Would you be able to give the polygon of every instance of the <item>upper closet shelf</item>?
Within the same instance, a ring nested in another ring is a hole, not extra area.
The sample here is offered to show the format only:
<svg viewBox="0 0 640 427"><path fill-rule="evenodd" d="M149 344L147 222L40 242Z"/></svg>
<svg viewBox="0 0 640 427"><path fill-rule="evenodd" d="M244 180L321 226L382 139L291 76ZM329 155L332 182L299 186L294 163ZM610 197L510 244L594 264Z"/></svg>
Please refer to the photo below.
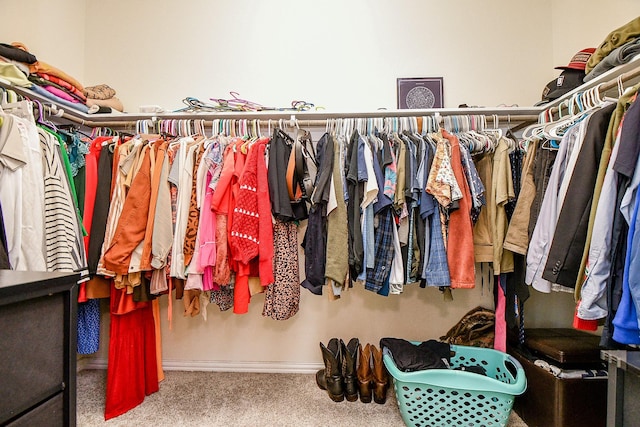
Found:
<svg viewBox="0 0 640 427"><path fill-rule="evenodd" d="M200 113L186 112L105 114L88 114L69 109L37 94L27 89L11 85L0 80L0 87L8 88L30 99L40 101L47 108L52 105L51 114L87 127L116 127L135 126L137 120L194 120L237 119L282 120L314 121L347 118L422 117L420 116L484 115L489 120L494 118L503 122L536 122L541 113L557 106L577 93L599 85L601 94L617 97L619 87L628 87L640 81L640 54L628 63L613 69L569 92L563 96L542 106L520 107L449 108L363 111L267 111L245 112L204 112Z"/></svg>
<svg viewBox="0 0 640 427"><path fill-rule="evenodd" d="M596 86L600 86L599 89L601 96L607 96L618 97L619 85L624 88L634 85L640 81L640 55L638 55L629 62L614 68L604 73L590 81L580 86L565 94L557 99L543 105L539 107L541 112L550 108L556 107L563 102L569 99L574 95L585 91Z"/></svg>

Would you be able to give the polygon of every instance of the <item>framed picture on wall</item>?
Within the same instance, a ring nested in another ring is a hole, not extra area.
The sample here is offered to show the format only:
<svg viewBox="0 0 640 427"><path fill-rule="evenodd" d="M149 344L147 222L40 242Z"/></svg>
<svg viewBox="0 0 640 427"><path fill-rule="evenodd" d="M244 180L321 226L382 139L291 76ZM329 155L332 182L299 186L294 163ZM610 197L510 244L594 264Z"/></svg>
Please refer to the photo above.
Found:
<svg viewBox="0 0 640 427"><path fill-rule="evenodd" d="M422 78L397 78L397 109L418 109L443 108L443 77L424 77Z"/></svg>

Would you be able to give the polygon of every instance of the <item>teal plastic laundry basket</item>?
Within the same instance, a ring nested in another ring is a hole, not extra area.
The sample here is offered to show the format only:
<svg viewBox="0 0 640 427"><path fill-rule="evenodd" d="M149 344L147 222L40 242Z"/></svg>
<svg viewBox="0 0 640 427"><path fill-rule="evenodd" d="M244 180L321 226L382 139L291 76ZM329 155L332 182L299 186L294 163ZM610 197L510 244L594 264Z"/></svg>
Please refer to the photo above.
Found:
<svg viewBox="0 0 640 427"><path fill-rule="evenodd" d="M515 396L523 393L526 389L527 383L523 368L517 360L508 354L492 349L465 346L451 345L451 350L456 353L451 359L451 369L433 369L411 372L404 372L398 369L389 351L385 348L383 359L385 365L393 380L396 397L403 421L409 427L459 426L474 427L506 426L513 404ZM454 368L480 366L486 370L487 376Z"/></svg>

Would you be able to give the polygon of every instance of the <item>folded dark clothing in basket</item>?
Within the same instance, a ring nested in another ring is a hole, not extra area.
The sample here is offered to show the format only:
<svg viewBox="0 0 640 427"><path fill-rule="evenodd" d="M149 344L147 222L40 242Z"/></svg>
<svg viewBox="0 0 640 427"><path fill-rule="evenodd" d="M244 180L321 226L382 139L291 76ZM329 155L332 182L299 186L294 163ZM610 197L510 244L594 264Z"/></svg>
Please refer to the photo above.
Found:
<svg viewBox="0 0 640 427"><path fill-rule="evenodd" d="M416 345L409 341L403 339L393 338L381 338L379 347L388 349L398 369L404 372L409 372L430 369L448 369L451 355L450 344L439 342L435 340L429 340Z"/></svg>
<svg viewBox="0 0 640 427"><path fill-rule="evenodd" d="M453 369L470 372L482 375L487 376L487 372L485 368L480 365L473 365L469 366L460 366Z"/></svg>

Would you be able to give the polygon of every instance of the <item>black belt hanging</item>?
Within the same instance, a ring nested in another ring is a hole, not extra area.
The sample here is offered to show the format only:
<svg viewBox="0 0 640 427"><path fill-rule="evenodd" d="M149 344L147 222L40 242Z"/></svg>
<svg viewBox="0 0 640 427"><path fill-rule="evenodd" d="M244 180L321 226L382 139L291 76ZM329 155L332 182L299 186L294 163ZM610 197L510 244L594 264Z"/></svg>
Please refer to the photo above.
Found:
<svg viewBox="0 0 640 427"><path fill-rule="evenodd" d="M314 152L310 133L303 129L301 136L296 139L293 144L293 148L291 153L287 170L287 186L290 200L297 202L303 199L308 200L313 192L314 184L309 173L308 161L316 165L315 152Z"/></svg>

